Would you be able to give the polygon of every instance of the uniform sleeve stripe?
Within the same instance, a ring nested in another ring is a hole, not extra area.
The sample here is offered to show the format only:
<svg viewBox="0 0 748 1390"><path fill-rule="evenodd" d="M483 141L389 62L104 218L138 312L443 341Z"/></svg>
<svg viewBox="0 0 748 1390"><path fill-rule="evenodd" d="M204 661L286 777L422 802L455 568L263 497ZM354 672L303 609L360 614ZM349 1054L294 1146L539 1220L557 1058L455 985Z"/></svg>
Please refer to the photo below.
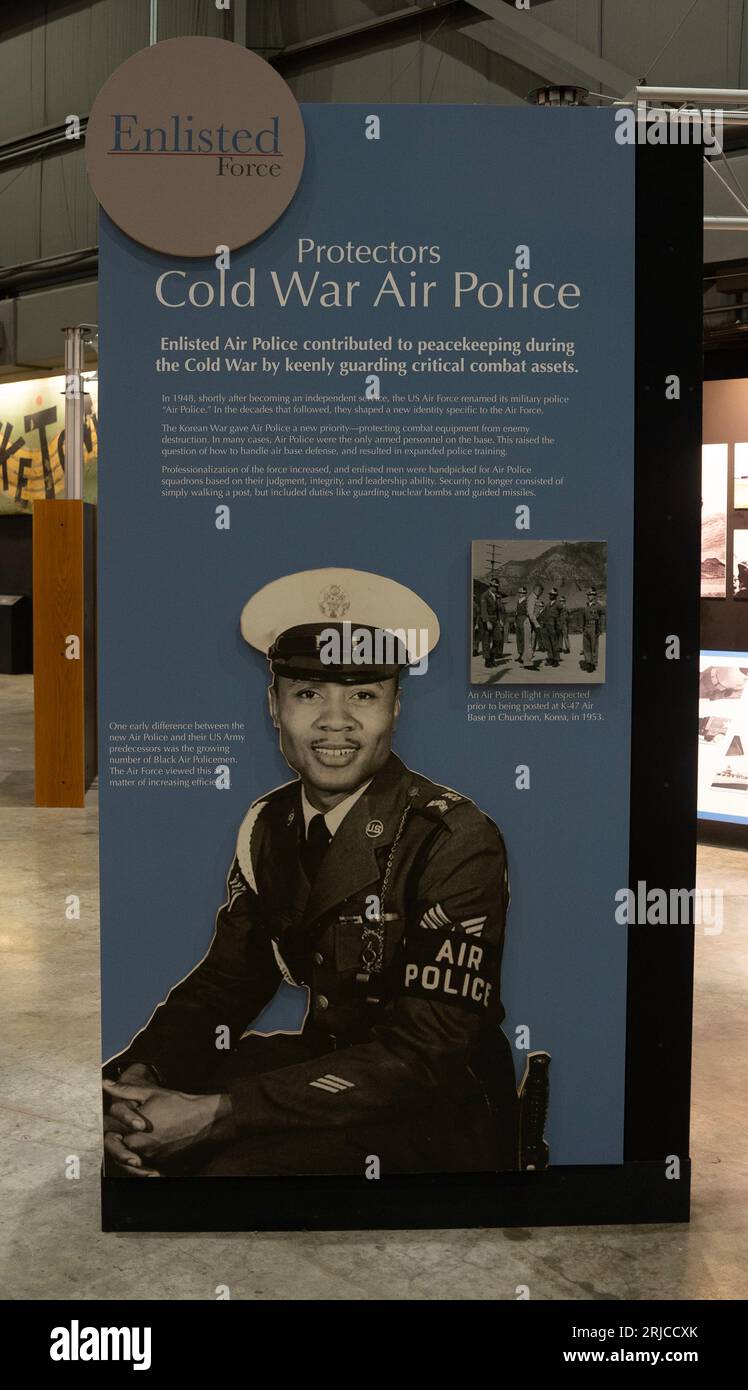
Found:
<svg viewBox="0 0 748 1390"><path fill-rule="evenodd" d="M340 1088L333 1085L329 1085L320 1080L309 1082L309 1085L323 1090L329 1093L336 1094Z"/></svg>

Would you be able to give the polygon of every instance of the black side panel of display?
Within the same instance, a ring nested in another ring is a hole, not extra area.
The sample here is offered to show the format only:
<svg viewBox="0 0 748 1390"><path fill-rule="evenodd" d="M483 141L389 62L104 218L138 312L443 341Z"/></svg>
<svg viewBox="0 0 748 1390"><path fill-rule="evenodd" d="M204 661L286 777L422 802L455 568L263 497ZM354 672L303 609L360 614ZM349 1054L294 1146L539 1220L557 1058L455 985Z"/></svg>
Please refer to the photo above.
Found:
<svg viewBox="0 0 748 1390"><path fill-rule="evenodd" d="M636 405L634 625L633 638L630 888L691 889L695 881L700 554L702 172L699 147L641 146L637 150ZM667 926L639 922L629 927L625 1144L625 1161L684 1159L688 1155L693 965L693 928L670 921ZM678 377L680 399L668 399L668 378ZM675 643L679 641L679 656L667 657Z"/></svg>

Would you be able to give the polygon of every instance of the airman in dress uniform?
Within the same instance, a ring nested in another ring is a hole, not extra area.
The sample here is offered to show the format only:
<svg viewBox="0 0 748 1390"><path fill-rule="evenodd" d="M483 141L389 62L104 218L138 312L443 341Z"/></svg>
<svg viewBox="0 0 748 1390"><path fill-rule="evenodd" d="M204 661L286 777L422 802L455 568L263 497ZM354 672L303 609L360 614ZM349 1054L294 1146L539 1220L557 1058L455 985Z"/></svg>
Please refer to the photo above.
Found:
<svg viewBox="0 0 748 1390"><path fill-rule="evenodd" d="M538 639L538 619L543 607L541 596L544 589L542 582L536 581L532 586L531 592L527 599L525 626L524 655L524 669L534 669L534 656Z"/></svg>
<svg viewBox="0 0 748 1390"><path fill-rule="evenodd" d="M438 640L437 616L415 594L389 579L352 570L327 569L283 577L259 591L244 607L241 627L247 641L270 657L270 712L295 779L253 802L241 826L213 939L204 960L165 999L126 1050L105 1066L107 1172L120 1176L363 1173L370 1154L379 1156L382 1172L486 1170L517 1167L517 1095L511 1048L501 1029L500 970L508 892L505 850L498 827L468 798L406 768L390 749L400 705L399 675ZM252 1026L284 980L305 1002L304 1028L292 1034L258 1035ZM230 1048L218 1050L215 1039L228 1031Z"/></svg>
<svg viewBox="0 0 748 1390"><path fill-rule="evenodd" d="M535 608L535 626L533 632L533 652L543 652L546 650L542 616L547 600L539 596Z"/></svg>
<svg viewBox="0 0 748 1390"><path fill-rule="evenodd" d="M487 588L483 593L480 602L480 612L482 631L482 644L483 656L486 667L495 667L503 654L503 604L499 581L492 577Z"/></svg>
<svg viewBox="0 0 748 1390"><path fill-rule="evenodd" d="M564 654L570 654L569 635L569 612L566 605L566 598L563 594L558 597L557 605L560 640L560 652Z"/></svg>
<svg viewBox="0 0 748 1390"><path fill-rule="evenodd" d="M555 667L559 664L560 629L557 604L558 594L557 588L551 588L548 593L548 600L542 609L539 616L539 626L543 641L544 648L547 654L546 665Z"/></svg>
<svg viewBox="0 0 748 1390"><path fill-rule="evenodd" d="M518 590L515 614L515 630L517 646L517 653L516 661L524 664L524 655L526 644L531 644L531 631L527 613L528 596L526 586L521 585Z"/></svg>
<svg viewBox="0 0 748 1390"><path fill-rule="evenodd" d="M582 619L583 651L583 660L582 664L589 672L597 669L599 638L601 628L602 608L597 599L597 591L595 587L590 587L587 592L587 600Z"/></svg>

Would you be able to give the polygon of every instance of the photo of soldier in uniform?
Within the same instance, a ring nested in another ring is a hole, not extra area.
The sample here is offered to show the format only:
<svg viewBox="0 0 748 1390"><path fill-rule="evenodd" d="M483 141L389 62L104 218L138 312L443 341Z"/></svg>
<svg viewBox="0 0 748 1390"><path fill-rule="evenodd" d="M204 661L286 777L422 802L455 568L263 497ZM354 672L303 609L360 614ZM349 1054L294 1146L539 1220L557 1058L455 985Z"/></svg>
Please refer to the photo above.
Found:
<svg viewBox="0 0 748 1390"><path fill-rule="evenodd" d="M500 972L509 896L506 854L500 829L469 797L406 767L391 749L403 698L416 701L440 632L437 616L417 594L385 576L329 567L280 577L251 596L241 614L241 634L270 664L269 711L293 780L254 799L241 825L212 941L203 959L165 998L126 1049L104 1066L105 1172L114 1177L362 1174L375 1155L383 1172L480 1171L546 1166L549 1156L543 1134L548 1095L548 1054L530 1054L518 1095L512 1050L501 1028ZM294 1028L272 1026L273 1004L280 989L294 991L299 1017ZM478 610L482 624L495 623L499 596ZM492 625L484 648L492 658L501 645Z"/></svg>
<svg viewBox="0 0 748 1390"><path fill-rule="evenodd" d="M597 684L605 681L607 565L607 543L600 541L527 541L513 540L477 540L472 542L472 612L480 614L483 637L480 651L471 643L470 684Z"/></svg>
<svg viewBox="0 0 748 1390"><path fill-rule="evenodd" d="M495 667L503 656L504 637L503 620L503 596L497 579L491 579L488 586L480 596L479 605L482 638L481 647L484 662L487 667Z"/></svg>

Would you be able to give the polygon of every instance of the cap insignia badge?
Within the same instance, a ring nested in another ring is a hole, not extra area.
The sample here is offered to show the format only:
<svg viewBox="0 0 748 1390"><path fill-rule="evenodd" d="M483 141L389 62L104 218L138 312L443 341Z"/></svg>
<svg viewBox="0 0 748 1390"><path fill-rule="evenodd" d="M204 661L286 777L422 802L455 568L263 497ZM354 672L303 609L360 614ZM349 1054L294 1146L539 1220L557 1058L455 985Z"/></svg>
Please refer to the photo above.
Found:
<svg viewBox="0 0 748 1390"><path fill-rule="evenodd" d="M350 607L350 597L339 584L332 584L320 594L319 607L324 616L331 620L338 620L344 618Z"/></svg>

